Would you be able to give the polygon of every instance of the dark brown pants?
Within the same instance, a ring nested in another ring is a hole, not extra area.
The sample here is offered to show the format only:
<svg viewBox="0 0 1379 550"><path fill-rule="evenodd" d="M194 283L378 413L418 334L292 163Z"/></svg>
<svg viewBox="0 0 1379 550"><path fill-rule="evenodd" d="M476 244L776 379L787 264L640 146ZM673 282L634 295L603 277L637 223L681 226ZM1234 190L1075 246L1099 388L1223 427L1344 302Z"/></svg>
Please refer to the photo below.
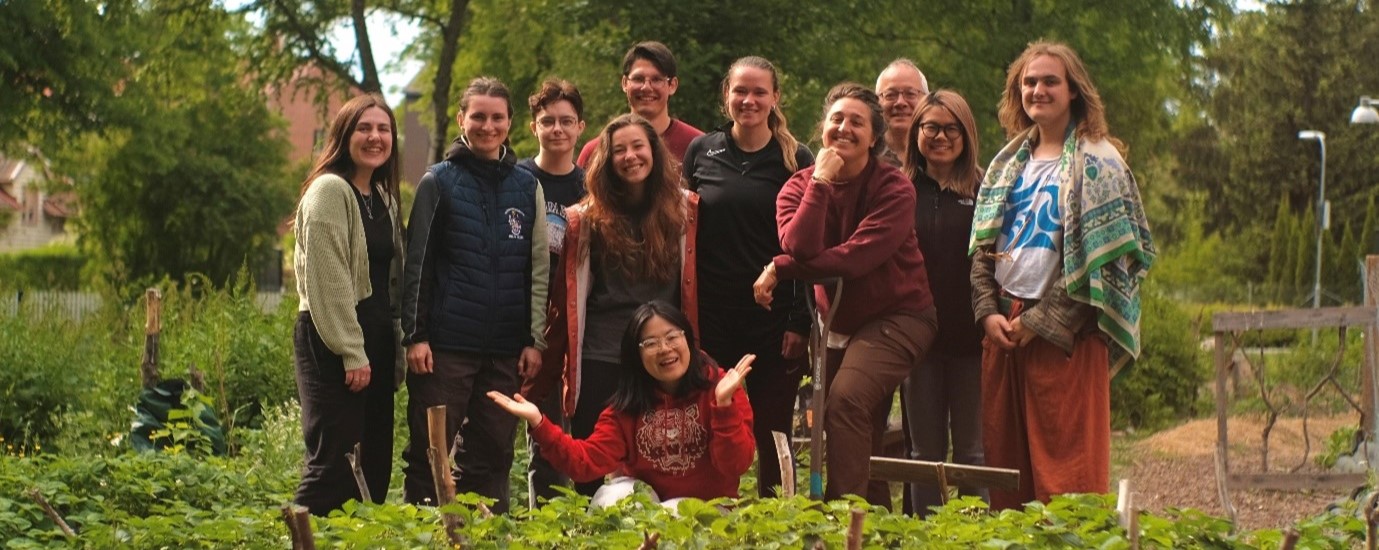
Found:
<svg viewBox="0 0 1379 550"><path fill-rule="evenodd" d="M514 441L517 418L500 408L485 395L492 390L510 396L518 391L521 383L517 371L517 357L497 357L433 350L434 367L432 373L423 375L412 373L407 376L409 442L403 453L405 464L404 498L407 503L435 505L436 499L427 453L428 446L427 408L438 405L446 405L446 456L456 433L461 433L464 442L456 456L454 475L457 494L471 492L497 500L491 510L503 514L509 509L509 475L514 455Z"/></svg>
<svg viewBox="0 0 1379 550"><path fill-rule="evenodd" d="M826 499L836 499L848 494L863 495L872 504L891 507L890 490L885 482L869 480L869 461L871 456L881 454L882 439L892 398L900 384L923 359L931 345L937 330L936 310L930 308L921 313L899 312L878 318L866 324L853 334L846 349L828 351L828 377L825 419L827 475L825 493Z"/></svg>

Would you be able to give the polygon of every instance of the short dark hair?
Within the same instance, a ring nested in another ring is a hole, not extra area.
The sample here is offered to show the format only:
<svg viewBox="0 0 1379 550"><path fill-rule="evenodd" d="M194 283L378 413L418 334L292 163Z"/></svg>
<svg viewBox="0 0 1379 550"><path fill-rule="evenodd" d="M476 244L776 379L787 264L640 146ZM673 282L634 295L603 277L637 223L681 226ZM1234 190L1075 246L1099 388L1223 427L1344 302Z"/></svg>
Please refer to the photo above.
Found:
<svg viewBox="0 0 1379 550"><path fill-rule="evenodd" d="M527 99L533 120L537 117L538 113L549 105L562 100L569 102L574 109L579 120L583 120L583 100L580 92L574 84L564 79L551 78L544 81L539 89Z"/></svg>
<svg viewBox="0 0 1379 550"><path fill-rule="evenodd" d="M647 60L661 72L665 78L675 78L678 74L678 67L674 55L666 45L657 41L645 41L637 44L627 51L623 60L622 72L623 76L629 75L633 65L639 59Z"/></svg>
<svg viewBox="0 0 1379 550"><path fill-rule="evenodd" d="M684 332L685 343L690 351L689 365L686 372L677 385L674 395L681 398L692 392L709 388L711 383L706 371L707 366L698 347L695 333L687 316L677 308L663 301L652 301L641 305L635 312L624 333L621 344L622 373L609 405L617 412L633 415L639 415L654 408L657 401L655 391L657 382L643 365L640 346L642 328L654 317L660 317Z"/></svg>
<svg viewBox="0 0 1379 550"><path fill-rule="evenodd" d="M858 100L865 104L870 112L870 122L872 131L876 139L870 149L870 154L875 157L881 154L885 150L886 146L883 136L887 126L877 94L873 90L855 82L844 82L834 86L828 93L823 104L823 113L819 125L819 130L822 131L830 110L837 101L847 98Z"/></svg>

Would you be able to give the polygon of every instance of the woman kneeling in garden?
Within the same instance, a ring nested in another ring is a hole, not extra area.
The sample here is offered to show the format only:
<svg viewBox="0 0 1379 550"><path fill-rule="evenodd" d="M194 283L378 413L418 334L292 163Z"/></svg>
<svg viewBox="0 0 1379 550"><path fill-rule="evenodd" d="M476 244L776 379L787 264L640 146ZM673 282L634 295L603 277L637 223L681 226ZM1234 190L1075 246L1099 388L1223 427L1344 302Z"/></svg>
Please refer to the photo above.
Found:
<svg viewBox="0 0 1379 550"><path fill-rule="evenodd" d="M647 483L667 506L675 504L672 499L738 497L739 479L751 465L755 447L752 432L752 411L741 385L756 356L746 354L732 370L718 369L697 347L696 337L685 314L663 302L653 301L638 307L621 340L621 373L610 406L603 411L588 439L572 439L555 423L543 417L536 406L518 394L510 397L491 391L488 396L512 414L527 421L545 459L577 482L587 482L615 472L620 475L594 495L593 504L605 507L630 492L631 477Z"/></svg>

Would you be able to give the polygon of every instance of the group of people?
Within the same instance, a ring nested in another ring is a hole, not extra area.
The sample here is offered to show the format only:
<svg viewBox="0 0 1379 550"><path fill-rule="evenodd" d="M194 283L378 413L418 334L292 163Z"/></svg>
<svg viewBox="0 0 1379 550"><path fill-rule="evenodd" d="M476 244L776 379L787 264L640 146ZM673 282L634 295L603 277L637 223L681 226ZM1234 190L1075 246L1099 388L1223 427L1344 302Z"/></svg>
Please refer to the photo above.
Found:
<svg viewBox="0 0 1379 550"><path fill-rule="evenodd" d="M458 100L460 133L445 156L420 179L405 233L399 208L396 118L379 96L356 96L336 113L319 158L303 184L294 227L300 312L295 331L295 364L307 454L296 502L321 515L360 495L345 454L355 449L371 497L382 502L391 475L393 393L405 379L408 389L404 500L434 505L426 410L445 404L447 441L456 440L455 489L494 498L494 512L506 512L517 420L530 428L532 503L569 481L598 504L617 500L639 479L662 499L734 497L758 449L774 449L772 431L789 434L813 316L806 292L834 316L824 342L827 379L825 434L827 499L852 494L889 507L889 489L868 472L898 388L911 458L1020 469L1019 491L979 493L999 509L1065 492L1103 492L1109 484L1109 381L1111 369L1138 354L1139 284L1155 255L1135 182L1106 123L1100 98L1076 52L1061 44L1037 41L1011 64L998 115L1010 141L983 171L973 113L961 94L929 86L916 64L901 58L884 69L873 88L849 82L832 87L824 101L817 156L791 133L781 106L780 78L771 61L750 55L731 64L721 84L725 124L706 133L669 116L668 102L679 86L676 60L664 43L643 41L626 52L620 81L632 111L612 120L575 155L585 125L583 98L571 82L549 79L527 101L540 152L521 162L508 146L514 113L510 90L493 77L474 78ZM778 464L770 452L756 461L759 493L773 496L782 483ZM936 487L915 485L906 499L921 515L943 500ZM842 299L830 302L833 284L843 284Z"/></svg>

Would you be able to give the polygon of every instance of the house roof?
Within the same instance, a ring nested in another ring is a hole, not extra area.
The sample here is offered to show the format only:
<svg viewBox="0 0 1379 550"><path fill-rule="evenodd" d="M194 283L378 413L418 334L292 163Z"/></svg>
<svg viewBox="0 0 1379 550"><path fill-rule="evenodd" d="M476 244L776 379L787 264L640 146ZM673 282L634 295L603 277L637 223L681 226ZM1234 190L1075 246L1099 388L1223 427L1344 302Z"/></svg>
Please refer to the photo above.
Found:
<svg viewBox="0 0 1379 550"><path fill-rule="evenodd" d="M15 181L25 167L25 163L21 160L11 159L0 156L0 184L11 183Z"/></svg>
<svg viewBox="0 0 1379 550"><path fill-rule="evenodd" d="M74 193L70 192L63 192L49 196L44 200L43 209L46 216L52 218L67 218L71 217L71 211L76 198Z"/></svg>
<svg viewBox="0 0 1379 550"><path fill-rule="evenodd" d="M3 189L0 189L0 209L4 209L18 211L21 209L21 205L18 200Z"/></svg>

